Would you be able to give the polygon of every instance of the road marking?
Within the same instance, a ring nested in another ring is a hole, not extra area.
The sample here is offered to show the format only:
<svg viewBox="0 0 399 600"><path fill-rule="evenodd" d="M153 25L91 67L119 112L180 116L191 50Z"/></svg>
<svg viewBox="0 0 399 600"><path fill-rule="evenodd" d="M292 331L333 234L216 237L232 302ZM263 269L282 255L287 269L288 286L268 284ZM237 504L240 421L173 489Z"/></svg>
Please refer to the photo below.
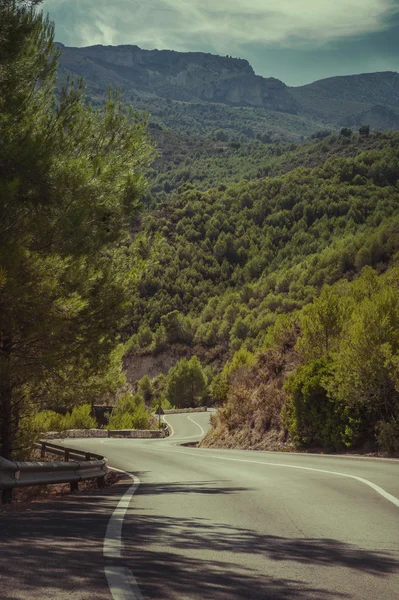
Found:
<svg viewBox="0 0 399 600"><path fill-rule="evenodd" d="M189 416L188 415L188 420L189 420L200 428L202 436L203 435L205 435L205 432L201 425L200 425Z"/></svg>
<svg viewBox="0 0 399 600"><path fill-rule="evenodd" d="M228 461L254 464L303 470L340 476L353 479L366 485L390 502L399 508L399 499L394 496L379 486L370 481L358 476L348 474L344 473L326 470L314 468L295 465L283 464L251 460L225 457L221 457L216 455L206 454L202 454L198 452L194 452L174 450L165 447L164 452L171 452L200 457L205 458L211 458Z"/></svg>
<svg viewBox="0 0 399 600"><path fill-rule="evenodd" d="M122 538L122 531L123 521L131 501L140 484L140 480L136 476L121 470L110 467L114 471L124 473L133 479L133 484L127 491L120 500L108 523L104 540L103 549L104 558L108 561L104 568L106 577L112 596L113 600L144 600L133 573L128 569L114 564L116 560L120 560L123 545Z"/></svg>
<svg viewBox="0 0 399 600"><path fill-rule="evenodd" d="M168 439L174 436L175 432L171 424L166 420L165 416L163 416L163 419L164 421L170 428L172 432L168 437Z"/></svg>

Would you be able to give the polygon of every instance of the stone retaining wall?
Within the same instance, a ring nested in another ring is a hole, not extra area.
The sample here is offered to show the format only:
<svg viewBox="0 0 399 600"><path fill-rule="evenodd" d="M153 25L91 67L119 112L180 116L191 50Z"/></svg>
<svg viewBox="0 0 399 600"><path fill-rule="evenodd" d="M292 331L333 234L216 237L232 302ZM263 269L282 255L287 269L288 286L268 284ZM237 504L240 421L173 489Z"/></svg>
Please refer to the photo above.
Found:
<svg viewBox="0 0 399 600"><path fill-rule="evenodd" d="M109 437L119 437L141 439L157 439L165 437L165 432L162 430L108 430Z"/></svg>
<svg viewBox="0 0 399 600"><path fill-rule="evenodd" d="M207 412L207 407L198 407L200 408L195 408L175 409L165 410L164 413L166 415L171 414L192 413L203 412Z"/></svg>
<svg viewBox="0 0 399 600"><path fill-rule="evenodd" d="M59 432L49 432L42 435L42 439L83 438L97 438L120 437L138 439L149 439L164 438L166 433L162 430L115 430L93 429L87 430L70 430Z"/></svg>

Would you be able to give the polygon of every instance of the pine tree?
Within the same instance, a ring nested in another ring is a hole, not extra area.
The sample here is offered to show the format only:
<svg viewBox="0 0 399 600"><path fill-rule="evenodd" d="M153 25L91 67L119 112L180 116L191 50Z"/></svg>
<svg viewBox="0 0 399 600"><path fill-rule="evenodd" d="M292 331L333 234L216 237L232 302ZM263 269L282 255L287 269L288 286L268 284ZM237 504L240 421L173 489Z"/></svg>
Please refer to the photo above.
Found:
<svg viewBox="0 0 399 600"><path fill-rule="evenodd" d="M202 368L201 364L197 357L193 356L190 360L182 359L172 368L168 376L168 380L166 388L166 396L169 402L173 405L182 408L199 406L207 396L207 380Z"/></svg>
<svg viewBox="0 0 399 600"><path fill-rule="evenodd" d="M128 227L137 210L139 199L145 184L144 173L152 151L142 118L126 110L120 105L116 94L110 94L106 107L100 113L84 103L84 85L70 83L57 100L54 93L58 54L53 42L54 27L37 8L38 0L0 0L0 388L0 455L9 458L20 445L21 421L39 406L43 408L61 402L75 403L74 394L80 382L95 381L98 388L102 374L109 372L111 354L118 342L118 334L126 314L132 279L127 249L129 241Z"/></svg>

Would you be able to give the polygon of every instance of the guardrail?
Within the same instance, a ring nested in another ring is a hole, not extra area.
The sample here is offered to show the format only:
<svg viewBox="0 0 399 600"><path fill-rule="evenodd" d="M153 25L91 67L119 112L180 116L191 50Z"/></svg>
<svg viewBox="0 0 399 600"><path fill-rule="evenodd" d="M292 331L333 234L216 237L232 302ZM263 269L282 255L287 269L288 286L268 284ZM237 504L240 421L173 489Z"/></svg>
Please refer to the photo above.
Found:
<svg viewBox="0 0 399 600"><path fill-rule="evenodd" d="M35 446L40 447L42 458L47 452L60 455L64 454L65 462L18 462L10 461L0 457L0 490L2 490L2 503L7 504L12 503L12 492L15 488L49 484L70 483L72 491L76 491L80 480L97 479L98 487L104 487L104 478L108 471L105 458L101 456L45 442L41 442ZM84 460L70 460L72 456L79 459L83 456Z"/></svg>

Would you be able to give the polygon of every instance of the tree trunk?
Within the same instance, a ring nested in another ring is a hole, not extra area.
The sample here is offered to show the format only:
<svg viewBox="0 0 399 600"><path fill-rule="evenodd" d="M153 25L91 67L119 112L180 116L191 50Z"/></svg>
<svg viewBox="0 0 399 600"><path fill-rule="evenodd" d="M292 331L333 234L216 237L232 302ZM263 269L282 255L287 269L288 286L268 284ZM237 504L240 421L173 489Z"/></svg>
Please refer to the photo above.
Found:
<svg viewBox="0 0 399 600"><path fill-rule="evenodd" d="M10 338L3 338L0 347L0 455L6 459L11 460L12 456L12 441L13 437L12 416L12 390L10 374L11 364L11 353L12 343Z"/></svg>

